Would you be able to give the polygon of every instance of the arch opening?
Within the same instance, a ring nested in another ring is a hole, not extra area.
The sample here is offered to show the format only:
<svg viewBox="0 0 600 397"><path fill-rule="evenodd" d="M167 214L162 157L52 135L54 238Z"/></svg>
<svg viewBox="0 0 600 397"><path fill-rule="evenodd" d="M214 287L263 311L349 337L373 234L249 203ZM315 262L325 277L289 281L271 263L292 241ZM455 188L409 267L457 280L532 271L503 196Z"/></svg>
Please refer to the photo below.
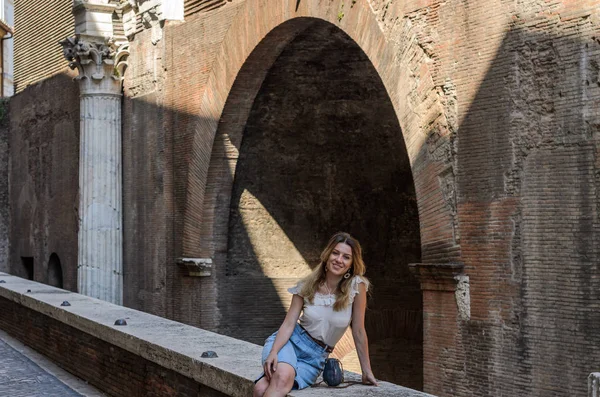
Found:
<svg viewBox="0 0 600 397"><path fill-rule="evenodd" d="M280 325L291 297L285 290L317 265L321 247L334 232L344 230L356 236L363 244L368 276L374 285L366 320L373 368L378 378L422 390L422 300L419 285L409 272L407 264L420 261L420 233L415 191L409 159L394 107L376 70L361 48L339 28L322 20L304 18L301 25L296 19L286 22L269 35L281 36L287 31L287 46L271 46L273 62L261 72L254 62L270 50L268 35L246 62L229 94L214 144L213 160L222 153L221 178L209 175L207 197L216 203L213 228L215 239L214 256L217 269L219 332L260 344ZM358 360L350 337L345 337L335 349L347 369L360 371ZM229 190L210 185L212 179L229 186ZM245 118L235 107L248 107ZM259 78L258 86L248 81ZM238 124L239 136L232 134Z"/></svg>
<svg viewBox="0 0 600 397"><path fill-rule="evenodd" d="M62 268L59 256L55 253L52 253L49 258L47 270L48 284L55 287L59 288L63 288L63 275Z"/></svg>

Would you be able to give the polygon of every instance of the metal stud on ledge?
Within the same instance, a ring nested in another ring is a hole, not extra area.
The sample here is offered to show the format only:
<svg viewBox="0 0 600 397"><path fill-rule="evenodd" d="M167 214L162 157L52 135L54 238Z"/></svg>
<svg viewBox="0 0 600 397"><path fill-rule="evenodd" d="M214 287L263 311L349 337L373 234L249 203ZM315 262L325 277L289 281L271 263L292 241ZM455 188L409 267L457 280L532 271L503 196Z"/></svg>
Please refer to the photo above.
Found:
<svg viewBox="0 0 600 397"><path fill-rule="evenodd" d="M126 320L124 319L117 319L114 324L114 325L119 326L126 326L127 324Z"/></svg>
<svg viewBox="0 0 600 397"><path fill-rule="evenodd" d="M204 358L218 358L218 356L216 352L212 351L206 351L202 353L201 357Z"/></svg>
<svg viewBox="0 0 600 397"><path fill-rule="evenodd" d="M0 280L0 283L6 283L6 281L4 280Z"/></svg>
<svg viewBox="0 0 600 397"><path fill-rule="evenodd" d="M67 301L63 301L60 306L71 306L71 304Z"/></svg>

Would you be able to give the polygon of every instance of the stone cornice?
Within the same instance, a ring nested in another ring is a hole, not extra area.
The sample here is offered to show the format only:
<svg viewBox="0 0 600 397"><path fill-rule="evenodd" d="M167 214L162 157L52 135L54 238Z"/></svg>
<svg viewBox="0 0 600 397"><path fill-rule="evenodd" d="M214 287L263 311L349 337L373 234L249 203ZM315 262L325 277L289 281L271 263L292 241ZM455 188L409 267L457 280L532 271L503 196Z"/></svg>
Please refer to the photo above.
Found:
<svg viewBox="0 0 600 397"><path fill-rule="evenodd" d="M79 12L82 8L88 11L99 12L112 12L116 10L117 6L114 4L92 2L84 0L75 0L73 4L73 12Z"/></svg>

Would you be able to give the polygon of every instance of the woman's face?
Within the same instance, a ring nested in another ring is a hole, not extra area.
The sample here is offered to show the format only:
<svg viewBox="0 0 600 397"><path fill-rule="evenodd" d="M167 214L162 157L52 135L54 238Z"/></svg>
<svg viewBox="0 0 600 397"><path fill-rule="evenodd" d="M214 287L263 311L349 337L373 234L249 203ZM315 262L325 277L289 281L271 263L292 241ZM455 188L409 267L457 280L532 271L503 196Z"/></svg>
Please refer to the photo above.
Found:
<svg viewBox="0 0 600 397"><path fill-rule="evenodd" d="M352 264L352 249L348 244L341 242L336 245L330 255L328 259L326 264L328 272L331 272L331 274L339 276L343 276L350 268Z"/></svg>

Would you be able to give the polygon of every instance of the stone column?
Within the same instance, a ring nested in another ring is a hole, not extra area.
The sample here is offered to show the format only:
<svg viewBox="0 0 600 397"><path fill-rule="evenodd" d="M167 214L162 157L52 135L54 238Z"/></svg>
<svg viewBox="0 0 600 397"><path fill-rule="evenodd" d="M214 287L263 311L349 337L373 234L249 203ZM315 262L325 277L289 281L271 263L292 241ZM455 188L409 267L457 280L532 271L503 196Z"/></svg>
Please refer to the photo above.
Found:
<svg viewBox="0 0 600 397"><path fill-rule="evenodd" d="M79 71L80 103L79 228L78 237L78 288L80 293L117 304L122 304L123 288L122 233L122 172L121 149L121 80L115 66L115 47L106 39L112 32L111 16L115 6L90 2L77 2L74 8L77 36L62 42L65 57L70 61L70 67Z"/></svg>

